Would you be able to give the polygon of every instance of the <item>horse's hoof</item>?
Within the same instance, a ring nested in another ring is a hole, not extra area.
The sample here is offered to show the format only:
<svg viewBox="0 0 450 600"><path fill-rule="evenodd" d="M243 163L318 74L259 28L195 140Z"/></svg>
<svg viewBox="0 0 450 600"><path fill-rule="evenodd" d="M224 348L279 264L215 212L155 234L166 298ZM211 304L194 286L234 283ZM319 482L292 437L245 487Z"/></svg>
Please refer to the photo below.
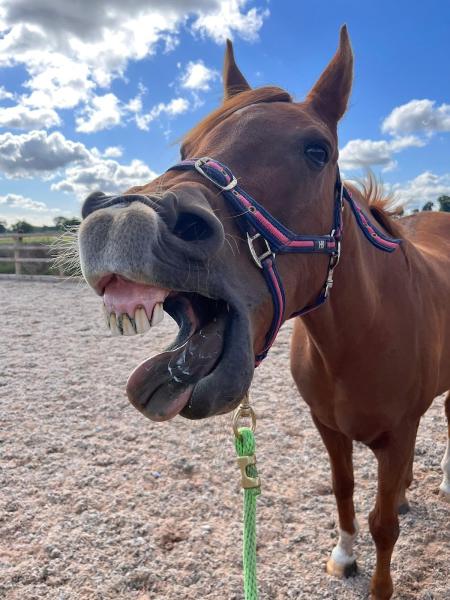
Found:
<svg viewBox="0 0 450 600"><path fill-rule="evenodd" d="M326 568L327 573L332 576L339 578L348 578L357 575L358 571L357 565L356 561L346 564L337 563L333 558L330 558L327 563Z"/></svg>
<svg viewBox="0 0 450 600"><path fill-rule="evenodd" d="M404 515L411 511L409 503L407 501L405 502L404 502L398 506L398 514L400 515Z"/></svg>

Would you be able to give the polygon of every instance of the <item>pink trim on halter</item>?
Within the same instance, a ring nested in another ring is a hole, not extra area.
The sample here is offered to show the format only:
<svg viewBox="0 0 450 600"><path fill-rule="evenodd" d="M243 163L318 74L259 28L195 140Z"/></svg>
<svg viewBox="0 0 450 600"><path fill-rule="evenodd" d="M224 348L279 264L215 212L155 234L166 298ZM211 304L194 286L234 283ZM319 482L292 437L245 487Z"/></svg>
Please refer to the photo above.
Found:
<svg viewBox="0 0 450 600"><path fill-rule="evenodd" d="M285 246L292 247L314 247L314 241L295 240L291 240L283 234L269 221L242 195L238 192L234 192L235 196L243 203L246 208L253 207L252 214L279 242Z"/></svg>
<svg viewBox="0 0 450 600"><path fill-rule="evenodd" d="M363 224L372 237L379 243L388 247L393 248L397 248L398 244L384 239L380 237L369 223L364 214L361 208L355 203L356 210L357 210Z"/></svg>
<svg viewBox="0 0 450 600"><path fill-rule="evenodd" d="M373 238L381 244L391 248L397 248L399 244L390 242L382 238L376 234L372 236L374 237Z"/></svg>
<svg viewBox="0 0 450 600"><path fill-rule="evenodd" d="M275 237L284 245L289 244L289 239L285 236L266 219L244 196L237 192L234 192L235 196L239 198L246 208L250 209L252 206L251 214Z"/></svg>
<svg viewBox="0 0 450 600"><path fill-rule="evenodd" d="M220 172L226 179L228 184L232 180L224 168L220 165L214 161L210 160L207 164L209 166L211 166Z"/></svg>
<svg viewBox="0 0 450 600"><path fill-rule="evenodd" d="M314 247L314 241L298 240L290 240L289 242L285 244L286 246L291 247Z"/></svg>
<svg viewBox="0 0 450 600"><path fill-rule="evenodd" d="M284 302L279 283L278 279L274 271L272 259L268 259L269 263L268 271L269 271L271 278L273 282L280 308L283 307L282 309L278 311L278 318L274 332L272 337L266 345L266 348L271 346L281 326L284 314L284 306Z"/></svg>

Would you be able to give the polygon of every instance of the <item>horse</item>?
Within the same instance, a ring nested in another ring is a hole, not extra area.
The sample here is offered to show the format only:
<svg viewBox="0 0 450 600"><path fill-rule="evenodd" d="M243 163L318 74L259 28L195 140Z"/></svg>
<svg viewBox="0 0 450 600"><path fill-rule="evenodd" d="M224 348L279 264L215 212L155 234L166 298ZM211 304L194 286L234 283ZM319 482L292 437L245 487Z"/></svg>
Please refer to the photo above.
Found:
<svg viewBox="0 0 450 600"><path fill-rule="evenodd" d="M283 321L294 318L290 358L292 376L328 451L339 520L339 537L326 566L329 574L343 578L357 571L353 547L358 533L353 497L352 445L355 440L371 448L378 462L378 491L368 522L376 547L376 566L371 582L371 600L386 600L392 596L391 557L399 532L399 513L409 510L405 492L412 482L414 447L419 420L436 396L450 389L450 214L427 212L399 219L392 216L388 202L374 188L366 190L342 182L339 174L337 125L346 111L353 80L353 54L347 28L342 27L337 51L303 102L296 102L285 90L270 86L252 89L236 64L231 41L227 42L223 75L225 96L221 105L182 139L180 162L148 184L133 187L120 196L94 192L84 201L79 238L82 271L87 281L103 299L111 333L129 335L144 332L161 320L164 310L178 322L179 334L166 351L135 368L127 383L127 393L134 406L150 419L161 422L179 414L192 420L233 411L249 389L255 367L264 359ZM450 441L442 464L444 476L439 493L450 502ZM444 400L450 437L450 393Z"/></svg>

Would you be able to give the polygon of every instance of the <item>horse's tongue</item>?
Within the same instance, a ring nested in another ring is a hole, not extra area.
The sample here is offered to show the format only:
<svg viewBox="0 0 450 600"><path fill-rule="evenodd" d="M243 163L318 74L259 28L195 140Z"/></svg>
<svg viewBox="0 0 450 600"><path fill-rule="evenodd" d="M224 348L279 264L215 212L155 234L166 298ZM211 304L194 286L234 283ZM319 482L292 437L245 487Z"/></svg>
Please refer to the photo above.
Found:
<svg viewBox="0 0 450 600"><path fill-rule="evenodd" d="M106 307L109 313L113 312L117 315L127 314L133 317L137 307L144 307L149 319L151 318L154 306L158 303L163 302L169 293L169 290L127 280L120 277L114 277L105 287L103 298Z"/></svg>
<svg viewBox="0 0 450 600"><path fill-rule="evenodd" d="M209 323L192 336L180 347L146 360L137 367L130 376L127 383L127 395L133 405L151 419L155 421L164 421L172 418L184 408L189 400L195 385L200 379L211 372L220 356L223 346L223 338L225 326L225 319L218 318Z"/></svg>

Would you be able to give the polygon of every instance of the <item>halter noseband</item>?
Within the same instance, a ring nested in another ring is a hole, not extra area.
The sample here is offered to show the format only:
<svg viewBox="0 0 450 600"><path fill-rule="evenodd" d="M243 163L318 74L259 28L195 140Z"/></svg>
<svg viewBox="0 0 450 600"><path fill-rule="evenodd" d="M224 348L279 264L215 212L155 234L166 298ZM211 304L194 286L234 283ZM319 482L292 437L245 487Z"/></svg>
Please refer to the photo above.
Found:
<svg viewBox="0 0 450 600"><path fill-rule="evenodd" d="M234 211L239 228L246 238L251 256L256 266L261 270L273 299L274 311L272 322L266 337L264 347L260 353L255 356L255 366L259 365L266 356L276 337L285 317L285 292L276 264L276 253L317 253L329 255L327 275L323 286L316 300L288 317L301 316L321 306L327 299L333 284L334 270L339 262L343 227L342 215L344 200L348 202L360 228L368 240L379 249L388 252L393 252L399 245L401 240L389 237L372 224L341 181L338 168L334 194L333 226L330 234L321 236L305 236L295 234L276 219L261 205L238 185L236 178L228 167L209 157L203 157L198 159L184 160L167 169L180 171L195 170L219 189ZM259 251L255 248L256 242L261 246Z"/></svg>

